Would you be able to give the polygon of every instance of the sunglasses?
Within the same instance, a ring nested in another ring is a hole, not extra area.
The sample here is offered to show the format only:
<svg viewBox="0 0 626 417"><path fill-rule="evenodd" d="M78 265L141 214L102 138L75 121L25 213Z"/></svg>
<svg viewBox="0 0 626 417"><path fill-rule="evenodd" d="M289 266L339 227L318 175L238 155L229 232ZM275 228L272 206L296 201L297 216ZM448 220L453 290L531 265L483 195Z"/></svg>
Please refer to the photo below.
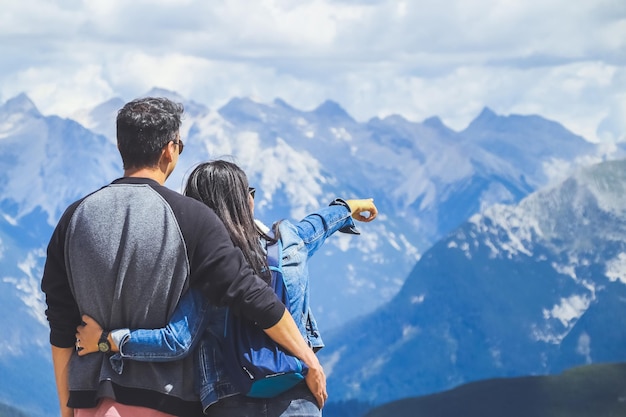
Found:
<svg viewBox="0 0 626 417"><path fill-rule="evenodd" d="M182 140L180 139L176 140L178 141L172 141L167 142L165 146L166 146L171 142L175 145L178 145L179 147L179 155L182 154L182 153L184 149L184 144Z"/></svg>
<svg viewBox="0 0 626 417"><path fill-rule="evenodd" d="M174 142L175 145L179 145L179 155L183 153L184 148L184 144L182 140L180 139L179 138L177 142Z"/></svg>
<svg viewBox="0 0 626 417"><path fill-rule="evenodd" d="M254 200L256 189L257 188L252 187L248 187L248 192Z"/></svg>

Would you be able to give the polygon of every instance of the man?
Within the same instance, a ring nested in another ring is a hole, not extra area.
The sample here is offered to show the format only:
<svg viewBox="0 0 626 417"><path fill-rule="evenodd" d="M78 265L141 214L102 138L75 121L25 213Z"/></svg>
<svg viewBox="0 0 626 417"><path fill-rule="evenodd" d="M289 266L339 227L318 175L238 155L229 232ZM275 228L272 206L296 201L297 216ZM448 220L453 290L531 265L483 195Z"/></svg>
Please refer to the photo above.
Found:
<svg viewBox="0 0 626 417"><path fill-rule="evenodd" d="M191 286L199 288L209 300L220 305L229 305L234 312L256 321L271 337L305 362L310 367L306 382L322 408L326 397L325 377L318 360L301 336L291 316L262 279L254 275L240 251L231 242L224 226L210 209L201 203L166 188L163 184L175 167L183 147L179 132L183 107L164 98L144 98L127 103L117 114L117 140L124 167L124 177L70 205L61 218L50 240L42 284L48 306L46 312L50 327L50 342L62 416L86 416L110 412L114 415L162 416L167 415L191 416L199 413L200 408L193 391L192 357L173 362L128 362L121 373L115 372L108 361L111 336L103 332L100 345L102 353L79 357L74 350L81 347L74 333L83 313L92 316L106 328L147 328L164 326L183 293Z"/></svg>

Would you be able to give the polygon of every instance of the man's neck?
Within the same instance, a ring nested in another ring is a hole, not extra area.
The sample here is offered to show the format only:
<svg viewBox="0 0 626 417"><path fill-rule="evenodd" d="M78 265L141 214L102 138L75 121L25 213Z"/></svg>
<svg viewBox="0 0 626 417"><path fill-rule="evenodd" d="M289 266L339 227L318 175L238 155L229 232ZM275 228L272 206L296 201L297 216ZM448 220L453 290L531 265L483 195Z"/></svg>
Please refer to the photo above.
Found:
<svg viewBox="0 0 626 417"><path fill-rule="evenodd" d="M148 178L156 181L163 186L167 178L164 172L159 169L151 168L139 168L137 169L129 169L124 171L124 177L131 177Z"/></svg>

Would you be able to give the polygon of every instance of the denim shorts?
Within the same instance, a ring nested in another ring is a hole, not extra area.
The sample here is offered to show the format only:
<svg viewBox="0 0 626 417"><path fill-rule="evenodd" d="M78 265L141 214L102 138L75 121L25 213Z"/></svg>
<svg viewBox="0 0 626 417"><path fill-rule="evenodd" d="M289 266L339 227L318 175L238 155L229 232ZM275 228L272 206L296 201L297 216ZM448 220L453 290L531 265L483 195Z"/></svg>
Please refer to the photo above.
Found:
<svg viewBox="0 0 626 417"><path fill-rule="evenodd" d="M321 417L321 411L318 407L315 398L308 388L305 382L301 382L296 386L288 391L275 397L266 399L252 398L241 395L236 395L222 399L207 409L206 415L210 417Z"/></svg>

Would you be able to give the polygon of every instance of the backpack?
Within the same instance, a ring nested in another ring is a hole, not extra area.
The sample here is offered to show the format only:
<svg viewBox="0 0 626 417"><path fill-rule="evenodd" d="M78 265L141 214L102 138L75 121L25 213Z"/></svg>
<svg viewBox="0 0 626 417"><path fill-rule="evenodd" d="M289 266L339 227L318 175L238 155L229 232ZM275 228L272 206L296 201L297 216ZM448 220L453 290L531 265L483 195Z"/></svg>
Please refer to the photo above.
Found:
<svg viewBox="0 0 626 417"><path fill-rule="evenodd" d="M226 369L233 383L242 393L249 397L262 398L270 398L286 391L304 379L308 369L304 363L284 350L275 342L259 327L254 323L246 319L236 316L228 309L224 328L223 355ZM267 246L267 259L271 274L271 285L279 298L289 310L289 300L282 274L281 255L282 248L279 242Z"/></svg>

